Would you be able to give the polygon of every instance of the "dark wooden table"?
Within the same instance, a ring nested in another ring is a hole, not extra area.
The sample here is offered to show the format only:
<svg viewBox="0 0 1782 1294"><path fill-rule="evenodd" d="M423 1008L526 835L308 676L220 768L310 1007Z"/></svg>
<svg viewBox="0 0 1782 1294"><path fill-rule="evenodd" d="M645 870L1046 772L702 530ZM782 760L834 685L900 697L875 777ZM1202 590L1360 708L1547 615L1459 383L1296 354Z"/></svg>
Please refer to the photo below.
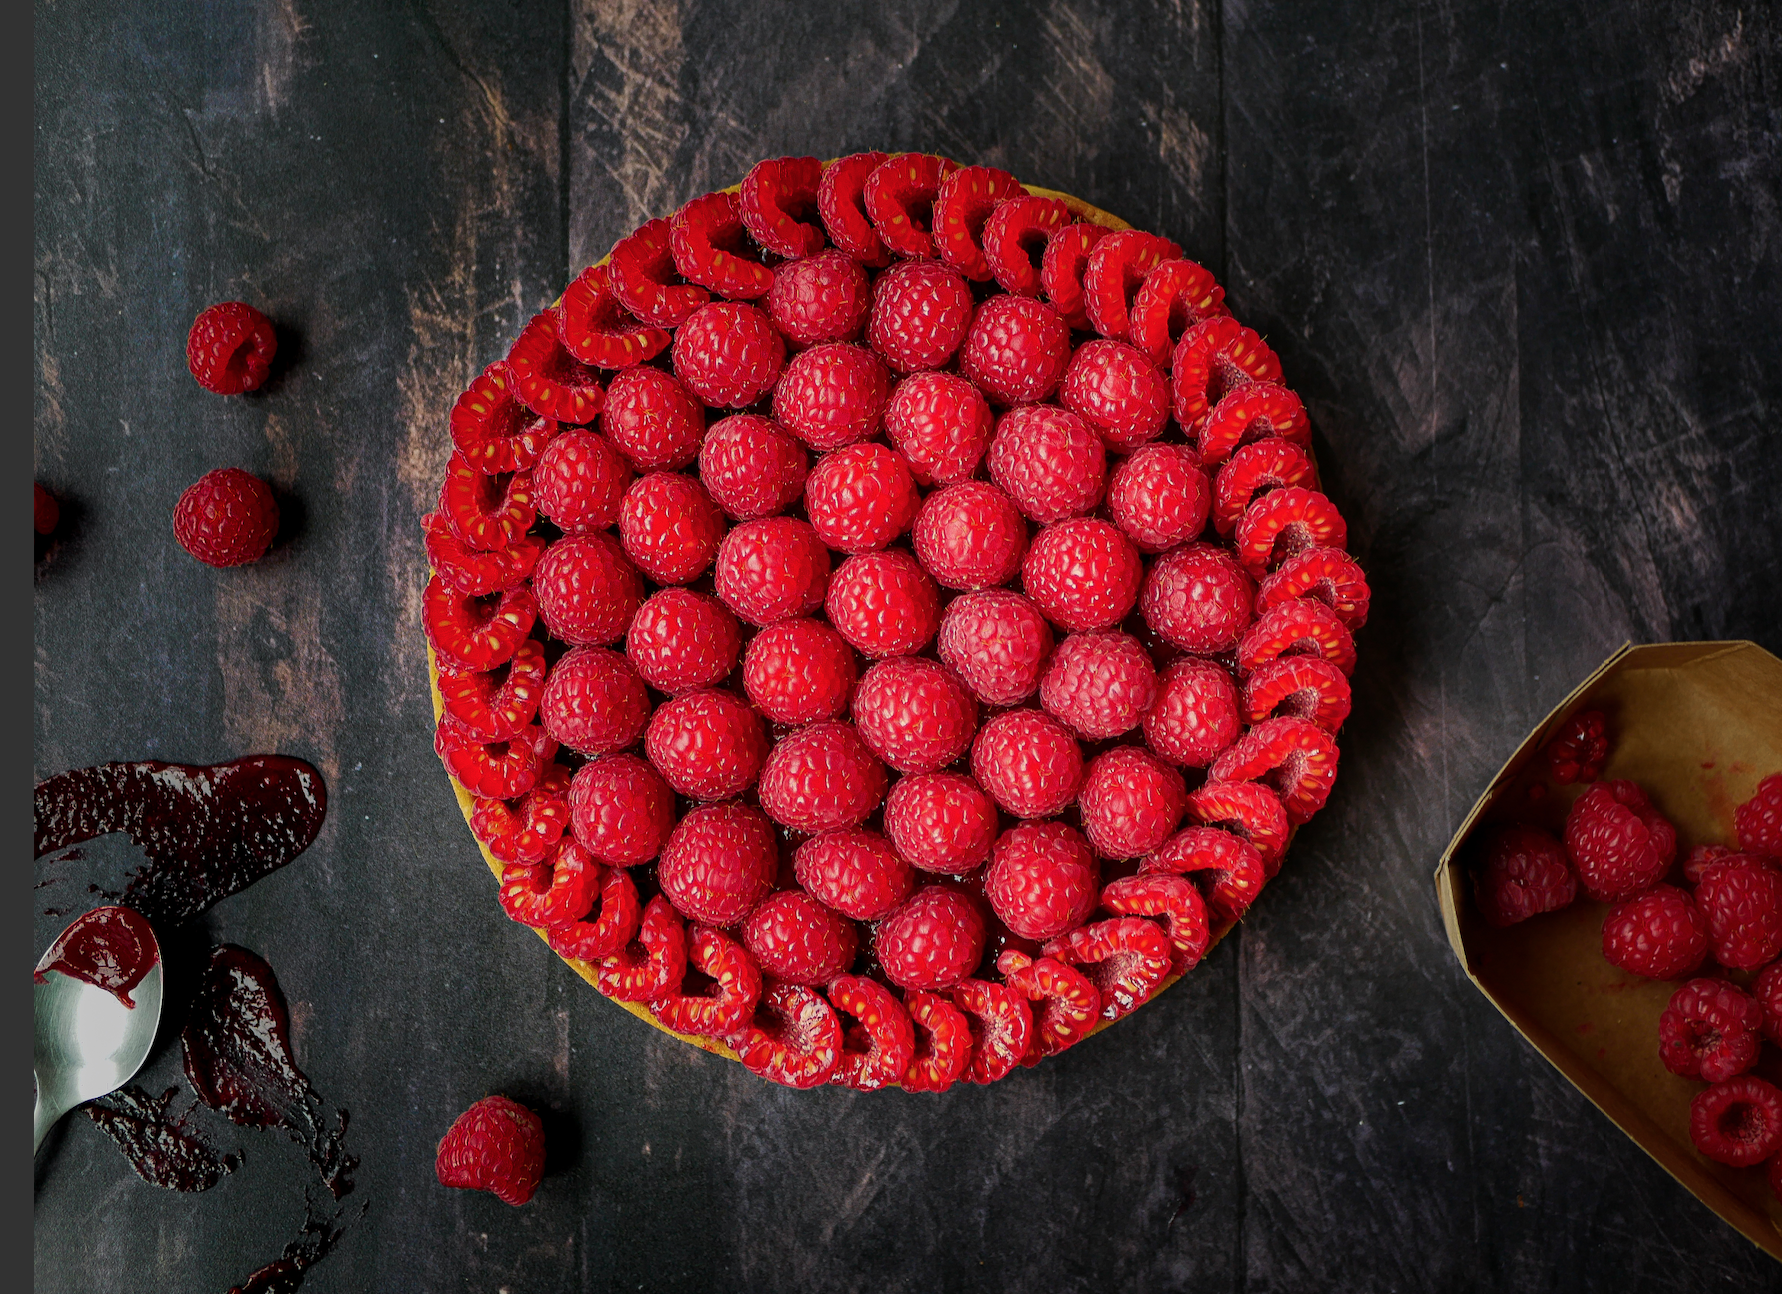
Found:
<svg viewBox="0 0 1782 1294"><path fill-rule="evenodd" d="M320 766L333 801L319 844L291 867L214 909L193 938L239 941L272 961L292 1002L299 1059L327 1100L349 1107L360 1168L349 1229L309 1290L1556 1289L1775 1288L1777 1267L1685 1193L1562 1080L1465 981L1441 935L1430 876L1441 847L1499 762L1547 708L1621 641L1749 637L1780 650L1782 278L1776 10L1733 3L992 5L373 4L291 0L212 5L40 0L36 8L35 474L65 500L65 530L38 567L34 599L37 775L114 758L218 759L276 749ZM419 620L421 528L447 454L446 413L456 393L577 270L635 224L739 177L758 156L873 148L937 150L1072 192L1170 236L1217 272L1238 315L1265 333L1312 412L1322 462L1375 588L1337 792L1243 927L1195 975L1116 1030L1035 1071L942 1098L780 1090L647 1028L599 997L502 913L434 755ZM248 1161L204 1196L148 1187L86 1119L71 1118L36 1173L37 1288L219 1292L277 1253L304 1215L305 1165L276 1138L213 1125ZM548 1111L558 1167L524 1210L435 1184L432 1145L461 1107L499 1089ZM227 463L265 474L285 496L289 538L260 566L213 572L174 546L168 513L186 483ZM283 329L280 373L252 398L211 397L185 374L183 337L199 308L232 297L264 306ZM39 866L38 907L84 907L89 870L123 867L130 849L110 840L77 865ZM39 915L33 957L60 921Z"/></svg>

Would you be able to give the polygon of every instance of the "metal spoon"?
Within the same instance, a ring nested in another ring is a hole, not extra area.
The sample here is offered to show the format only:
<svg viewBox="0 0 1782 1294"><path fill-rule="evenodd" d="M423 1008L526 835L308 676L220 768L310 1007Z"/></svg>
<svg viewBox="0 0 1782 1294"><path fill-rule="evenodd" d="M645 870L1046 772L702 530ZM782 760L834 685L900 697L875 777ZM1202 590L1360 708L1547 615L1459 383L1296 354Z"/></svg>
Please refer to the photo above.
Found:
<svg viewBox="0 0 1782 1294"><path fill-rule="evenodd" d="M129 908L113 907L90 911L67 928L38 965L34 995L35 1029L33 1062L37 1091L34 1119L34 1156L49 1129L71 1108L116 1090L134 1076L147 1057L156 1034L162 1007L162 965L158 945L148 923ZM108 926L99 939L85 946L99 958L97 969L78 970L83 962L79 934ZM120 972L116 962L118 929L133 939L124 946L125 957L139 956L140 979L127 964ZM75 975L58 968L59 957L78 968ZM82 972L113 986L108 988L76 976Z"/></svg>

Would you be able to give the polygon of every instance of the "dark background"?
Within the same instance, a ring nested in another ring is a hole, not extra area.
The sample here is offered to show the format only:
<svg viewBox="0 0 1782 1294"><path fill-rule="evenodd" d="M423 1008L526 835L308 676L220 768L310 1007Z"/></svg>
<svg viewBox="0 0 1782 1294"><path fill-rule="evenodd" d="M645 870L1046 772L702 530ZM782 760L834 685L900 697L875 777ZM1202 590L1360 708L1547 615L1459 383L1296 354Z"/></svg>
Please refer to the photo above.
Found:
<svg viewBox="0 0 1782 1294"><path fill-rule="evenodd" d="M305 1289L1321 1290L1775 1288L1777 1267L1674 1183L1565 1082L1467 985L1442 937L1430 877L1443 844L1498 764L1544 712L1622 641L1748 637L1779 650L1782 118L1777 10L1733 3L1332 3L733 5L37 0L34 309L36 476L64 499L64 530L37 568L34 610L36 775L119 757L207 761L274 749L318 764L333 801L321 839L291 867L212 910L201 933L266 955L291 999L299 1059L327 1100L351 1108L363 1214ZM607 1003L505 916L434 755L419 618L421 529L447 455L446 413L456 393L580 267L637 223L738 178L761 155L933 149L1071 192L1178 241L1220 276L1236 314L1266 335L1312 412L1322 464L1375 588L1337 791L1246 922L1195 975L1121 1026L1039 1069L939 1097L781 1090L652 1030ZM248 1162L205 1196L148 1187L78 1114L49 1142L35 1197L37 1289L219 1292L277 1253L302 1218L306 1165L274 1137L208 1124ZM500 1089L547 1109L560 1166L523 1210L435 1184L433 1144L466 1103ZM286 497L287 539L259 566L213 572L174 546L169 509L190 480L228 463L266 475ZM186 374L182 341L200 308L233 297L266 308L283 330L275 380L248 399L208 396ZM114 840L75 864L38 864L37 907L85 907L90 873L128 860ZM38 916L33 958L62 920Z"/></svg>

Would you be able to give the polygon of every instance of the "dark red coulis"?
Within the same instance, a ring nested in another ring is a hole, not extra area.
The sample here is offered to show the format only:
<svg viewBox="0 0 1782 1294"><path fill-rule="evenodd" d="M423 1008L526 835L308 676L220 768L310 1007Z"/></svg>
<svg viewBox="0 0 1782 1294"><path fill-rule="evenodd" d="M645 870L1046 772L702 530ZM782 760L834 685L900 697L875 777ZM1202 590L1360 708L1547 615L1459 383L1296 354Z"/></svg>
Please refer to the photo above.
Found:
<svg viewBox="0 0 1782 1294"><path fill-rule="evenodd" d="M93 909L69 926L40 960L34 972L34 982L44 983L47 971L55 970L110 992L129 1009L136 1006L130 994L159 960L158 945L148 921L128 907L109 906Z"/></svg>
<svg viewBox="0 0 1782 1294"><path fill-rule="evenodd" d="M37 785L34 794L34 856L121 830L142 849L149 860L130 880L120 899L152 921L180 924L287 863L312 843L326 814L326 792L322 778L309 763L282 756L252 756L210 766L189 766L158 762L110 763L61 773Z"/></svg>
<svg viewBox="0 0 1782 1294"><path fill-rule="evenodd" d="M182 1118L170 1114L169 1109L178 1089L172 1087L157 1100L135 1085L122 1088L100 1102L87 1106L88 1115L121 1149L140 1177L156 1186L187 1192L205 1191L241 1163L239 1154L219 1154L198 1130L186 1127Z"/></svg>

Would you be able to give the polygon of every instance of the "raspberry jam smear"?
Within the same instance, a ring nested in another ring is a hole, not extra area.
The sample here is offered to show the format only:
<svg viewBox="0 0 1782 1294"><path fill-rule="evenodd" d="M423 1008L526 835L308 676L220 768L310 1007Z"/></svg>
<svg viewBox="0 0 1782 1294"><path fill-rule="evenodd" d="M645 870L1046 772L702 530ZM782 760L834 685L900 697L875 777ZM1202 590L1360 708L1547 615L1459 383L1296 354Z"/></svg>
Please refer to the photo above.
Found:
<svg viewBox="0 0 1782 1294"><path fill-rule="evenodd" d="M93 909L68 927L38 963L33 976L35 983L44 983L48 971L57 971L110 992L128 1009L136 1006L130 994L159 960L158 944L146 919L128 907L110 906Z"/></svg>

